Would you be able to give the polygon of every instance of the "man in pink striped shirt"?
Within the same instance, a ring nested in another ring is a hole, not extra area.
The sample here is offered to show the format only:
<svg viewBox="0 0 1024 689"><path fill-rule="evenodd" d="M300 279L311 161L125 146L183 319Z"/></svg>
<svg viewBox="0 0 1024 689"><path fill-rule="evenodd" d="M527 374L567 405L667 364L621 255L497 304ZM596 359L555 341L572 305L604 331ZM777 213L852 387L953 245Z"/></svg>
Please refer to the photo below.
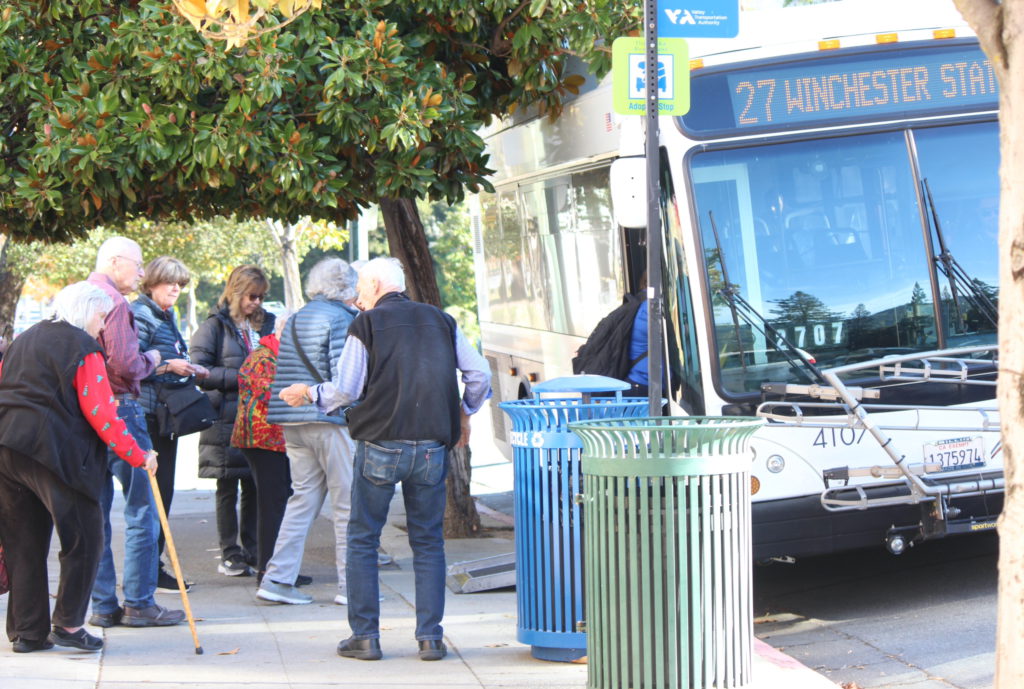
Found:
<svg viewBox="0 0 1024 689"><path fill-rule="evenodd" d="M108 473L101 502L104 513L104 548L92 593L92 626L107 627L122 624L135 627L167 626L180 623L185 617L181 610L169 610L157 604L154 595L157 583L157 540L160 527L155 505L146 472L118 460L114 454L108 452ZM161 358L157 350L141 352L133 312L124 296L136 290L143 273L142 251L137 243L124 237L113 237L104 242L99 249L95 270L87 280L111 296L114 306L108 314L98 340L105 350L108 379L118 407L118 415L125 423L130 433L144 450L152 450L143 410L137 399L140 392L140 381L153 373ZM125 557L122 582L124 606L119 605L117 594L117 577L112 555L110 513L113 497L113 477L117 477L125 499Z"/></svg>

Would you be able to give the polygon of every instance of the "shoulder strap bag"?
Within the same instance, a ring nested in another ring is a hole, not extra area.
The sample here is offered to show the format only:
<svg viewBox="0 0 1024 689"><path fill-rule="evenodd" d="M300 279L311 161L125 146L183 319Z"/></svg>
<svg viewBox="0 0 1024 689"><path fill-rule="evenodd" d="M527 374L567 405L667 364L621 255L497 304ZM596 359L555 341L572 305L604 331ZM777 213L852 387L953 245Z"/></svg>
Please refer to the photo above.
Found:
<svg viewBox="0 0 1024 689"><path fill-rule="evenodd" d="M204 430L212 426L216 419L216 413L208 396L196 387L194 375L182 380L161 383L157 390L157 400L156 415L160 436L173 438L183 436Z"/></svg>
<svg viewBox="0 0 1024 689"><path fill-rule="evenodd" d="M304 365L315 381L319 384L324 383L325 380L319 371L315 368L303 349L300 342L296 328L296 318L292 317L290 324L291 332L297 354Z"/></svg>

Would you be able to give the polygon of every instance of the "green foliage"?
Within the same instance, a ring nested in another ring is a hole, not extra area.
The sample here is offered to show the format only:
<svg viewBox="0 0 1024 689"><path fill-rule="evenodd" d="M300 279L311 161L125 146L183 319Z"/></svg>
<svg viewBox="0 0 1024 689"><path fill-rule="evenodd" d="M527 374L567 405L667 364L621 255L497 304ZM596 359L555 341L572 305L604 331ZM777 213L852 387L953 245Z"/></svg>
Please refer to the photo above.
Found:
<svg viewBox="0 0 1024 689"><path fill-rule="evenodd" d="M8 0L0 12L0 231L14 237L63 240L99 225L116 227L131 219L274 217L293 223L303 216L341 221L379 198L417 197L458 201L465 191L488 187L483 143L474 130L491 117L530 104L556 114L564 97L577 91L582 82L569 59L574 53L588 60L600 75L611 67L605 40L639 27L640 6L605 0L582 3L565 0L332 0L281 30L229 51L205 41L163 1Z"/></svg>
<svg viewBox="0 0 1024 689"><path fill-rule="evenodd" d="M461 328L470 340L474 342L479 338L479 326L476 316L477 308L471 226L468 212L464 204L449 206L440 202L431 204L425 201L419 201L418 208L428 241L436 278L445 310L455 317Z"/></svg>

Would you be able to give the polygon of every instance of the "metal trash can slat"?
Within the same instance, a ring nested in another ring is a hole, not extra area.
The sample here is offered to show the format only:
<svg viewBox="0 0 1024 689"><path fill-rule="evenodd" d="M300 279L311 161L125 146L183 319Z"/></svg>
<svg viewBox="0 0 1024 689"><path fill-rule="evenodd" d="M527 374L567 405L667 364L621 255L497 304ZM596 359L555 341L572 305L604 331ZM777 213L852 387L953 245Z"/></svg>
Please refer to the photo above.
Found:
<svg viewBox="0 0 1024 689"><path fill-rule="evenodd" d="M584 420L602 420L646 413L648 406L647 398L624 398L617 392L628 388L628 384L613 379L594 376L578 376L551 380L534 386L535 398L504 402L499 405L509 416L512 424L517 594L517 639L530 645L533 656L547 660L573 660L586 655L586 633L576 627L584 615L585 586L583 556L585 532L582 506L575 501L584 486L580 462L581 442L569 429L569 423ZM593 392L612 392L610 397L590 397Z"/></svg>
<svg viewBox="0 0 1024 689"><path fill-rule="evenodd" d="M570 426L583 441L584 518L588 525L584 551L587 592L588 686L597 689L728 689L749 684L751 677L753 627L748 439L764 421L739 417L683 417L580 421Z"/></svg>

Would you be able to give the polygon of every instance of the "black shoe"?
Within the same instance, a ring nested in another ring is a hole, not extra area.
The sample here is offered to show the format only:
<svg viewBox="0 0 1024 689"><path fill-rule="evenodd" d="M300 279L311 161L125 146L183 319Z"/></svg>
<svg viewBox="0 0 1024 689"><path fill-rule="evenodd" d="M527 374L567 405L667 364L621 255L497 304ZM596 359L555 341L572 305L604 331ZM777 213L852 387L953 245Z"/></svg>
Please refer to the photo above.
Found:
<svg viewBox="0 0 1024 689"><path fill-rule="evenodd" d="M158 572L157 587L157 591L168 593L181 593L176 578L165 570L161 568ZM184 584L185 591L189 593L194 583L185 579Z"/></svg>
<svg viewBox="0 0 1024 689"><path fill-rule="evenodd" d="M419 658L424 661L434 661L439 660L446 656L447 652L445 644L440 640L418 640L419 652Z"/></svg>
<svg viewBox="0 0 1024 689"><path fill-rule="evenodd" d="M218 565L218 572L227 576L253 576L253 571L241 556L233 556L221 561Z"/></svg>
<svg viewBox="0 0 1024 689"><path fill-rule="evenodd" d="M71 633L64 631L58 627L54 626L48 637L48 641L56 645L75 648L86 651L94 652L100 650L103 646L103 640L97 637L91 635L82 628L75 632Z"/></svg>
<svg viewBox="0 0 1024 689"><path fill-rule="evenodd" d="M43 650L53 649L54 643L48 639L38 640L31 640L22 638L18 638L13 642L12 647L13 652L18 653L26 653Z"/></svg>
<svg viewBox="0 0 1024 689"><path fill-rule="evenodd" d="M311 576L303 575L299 574L296 579L294 586L298 587L312 584L313 580Z"/></svg>
<svg viewBox="0 0 1024 689"><path fill-rule="evenodd" d="M123 608L119 607L113 613L94 613L89 620L89 625L104 628L109 628L121 624L124 612Z"/></svg>
<svg viewBox="0 0 1024 689"><path fill-rule="evenodd" d="M351 637L340 642L337 647L337 652L339 656L359 659L362 660L378 660L382 658L382 654L380 646L379 639L375 638L363 639L355 639Z"/></svg>

